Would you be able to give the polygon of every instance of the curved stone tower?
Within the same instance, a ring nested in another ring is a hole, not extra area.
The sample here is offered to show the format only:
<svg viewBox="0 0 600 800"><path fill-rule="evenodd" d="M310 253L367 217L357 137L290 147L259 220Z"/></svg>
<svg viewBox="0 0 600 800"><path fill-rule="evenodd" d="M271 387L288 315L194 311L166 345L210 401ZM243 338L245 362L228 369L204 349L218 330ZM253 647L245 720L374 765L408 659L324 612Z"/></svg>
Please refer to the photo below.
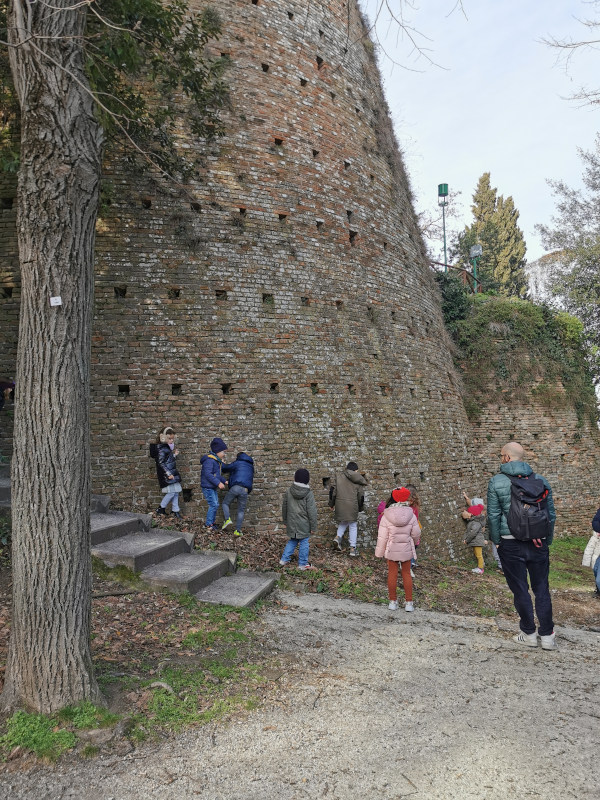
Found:
<svg viewBox="0 0 600 800"><path fill-rule="evenodd" d="M146 448L166 422L177 428L189 513L201 514L200 459L215 434L229 443L229 457L244 449L256 460L256 484L246 521L276 530L280 525L280 498L298 466L308 467L319 507L321 532L334 531L326 506L328 477L354 459L368 475L367 520L358 529L371 540L376 534L376 506L398 482L414 482L422 496L423 546L453 555L463 527L456 513L462 489L482 493L468 450L469 431L438 299L415 218L408 183L384 99L372 45L354 0L303 4L290 0L219 0L225 31L218 51L230 55L231 108L227 111L227 137L208 148L193 140L181 120L181 145L201 156L200 176L187 193L132 172L124 159L114 153L108 160L97 240L96 303L92 360L93 486L129 508L142 508L160 497Z"/></svg>

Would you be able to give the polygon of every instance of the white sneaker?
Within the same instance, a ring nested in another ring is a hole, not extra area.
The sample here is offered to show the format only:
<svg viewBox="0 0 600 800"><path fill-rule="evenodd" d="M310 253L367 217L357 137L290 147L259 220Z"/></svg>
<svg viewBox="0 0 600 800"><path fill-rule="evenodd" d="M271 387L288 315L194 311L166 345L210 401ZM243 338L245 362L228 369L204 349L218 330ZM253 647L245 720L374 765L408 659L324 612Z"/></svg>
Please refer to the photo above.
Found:
<svg viewBox="0 0 600 800"><path fill-rule="evenodd" d="M470 571L475 574L483 575L485 570L478 567L475 568Z"/></svg>
<svg viewBox="0 0 600 800"><path fill-rule="evenodd" d="M390 610L394 611L398 609L398 602L396 601L390 601L388 606L389 610Z"/></svg>
<svg viewBox="0 0 600 800"><path fill-rule="evenodd" d="M542 649L547 650L551 650L556 649L555 633L553 631L550 635L540 636Z"/></svg>
<svg viewBox="0 0 600 800"><path fill-rule="evenodd" d="M537 635L535 632L531 634L527 634L521 631L519 633L512 637L516 643L531 647L537 647Z"/></svg>
<svg viewBox="0 0 600 800"><path fill-rule="evenodd" d="M408 612L413 612L414 610L414 605L412 601L407 601L405 604L405 611Z"/></svg>
<svg viewBox="0 0 600 800"><path fill-rule="evenodd" d="M411 567L410 574L411 578L413 579L415 578L415 574L412 568Z"/></svg>

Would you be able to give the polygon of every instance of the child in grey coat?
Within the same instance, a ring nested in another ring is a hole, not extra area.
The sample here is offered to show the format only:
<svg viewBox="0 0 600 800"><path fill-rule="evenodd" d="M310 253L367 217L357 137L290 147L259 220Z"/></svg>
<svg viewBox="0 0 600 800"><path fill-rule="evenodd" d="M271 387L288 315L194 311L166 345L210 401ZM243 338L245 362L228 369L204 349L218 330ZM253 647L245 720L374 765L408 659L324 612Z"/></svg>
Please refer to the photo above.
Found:
<svg viewBox="0 0 600 800"><path fill-rule="evenodd" d="M282 566L288 565L297 546L299 548L298 559L300 570L311 570L315 568L308 562L309 550L309 535L315 533L317 528L317 511L314 495L309 486L309 472L305 469L298 469L294 476L294 482L284 495L282 505L282 518L286 526L287 534L289 538L279 563Z"/></svg>
<svg viewBox="0 0 600 800"><path fill-rule="evenodd" d="M485 508L483 504L470 505L466 510L462 512L462 518L467 522L464 543L472 548L477 561L477 567L472 570L473 573L481 575L484 573L483 547L488 544L484 534L485 522Z"/></svg>

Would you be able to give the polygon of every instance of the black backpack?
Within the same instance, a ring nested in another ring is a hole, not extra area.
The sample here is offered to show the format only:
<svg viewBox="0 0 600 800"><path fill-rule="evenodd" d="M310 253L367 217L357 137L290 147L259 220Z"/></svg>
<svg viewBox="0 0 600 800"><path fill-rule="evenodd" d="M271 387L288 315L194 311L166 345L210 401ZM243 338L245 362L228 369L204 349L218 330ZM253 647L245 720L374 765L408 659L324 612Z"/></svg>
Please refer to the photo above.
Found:
<svg viewBox="0 0 600 800"><path fill-rule="evenodd" d="M551 524L548 509L548 491L542 479L532 476L526 477L522 476L512 477L508 476L511 482L511 496L509 512L506 518L508 527L513 537L518 540L525 541L548 538L551 531Z"/></svg>

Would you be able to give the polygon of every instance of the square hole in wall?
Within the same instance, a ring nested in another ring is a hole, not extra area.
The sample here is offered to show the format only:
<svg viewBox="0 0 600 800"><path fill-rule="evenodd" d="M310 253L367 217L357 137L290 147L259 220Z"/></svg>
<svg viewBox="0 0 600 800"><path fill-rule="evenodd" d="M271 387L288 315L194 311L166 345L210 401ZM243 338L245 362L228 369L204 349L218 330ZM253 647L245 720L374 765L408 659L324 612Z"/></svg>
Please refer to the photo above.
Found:
<svg viewBox="0 0 600 800"><path fill-rule="evenodd" d="M336 97L336 93L334 92L330 92L331 99L334 100L335 100Z"/></svg>
<svg viewBox="0 0 600 800"><path fill-rule="evenodd" d="M3 299L8 299L12 298L13 294L13 287L2 287L1 291L1 295Z"/></svg>
<svg viewBox="0 0 600 800"><path fill-rule="evenodd" d="M388 244L389 243L385 242L383 244L383 248L386 252L388 249Z"/></svg>
<svg viewBox="0 0 600 800"><path fill-rule="evenodd" d="M274 306L274 295L270 293L263 293L262 296L262 301L264 305L269 306Z"/></svg>
<svg viewBox="0 0 600 800"><path fill-rule="evenodd" d="M390 387L387 385L380 385L381 394L384 396L389 396L391 393Z"/></svg>
<svg viewBox="0 0 600 800"><path fill-rule="evenodd" d="M294 17L294 13L289 11L287 13L288 15L288 17L291 21Z"/></svg>
<svg viewBox="0 0 600 800"><path fill-rule="evenodd" d="M182 498L185 503L188 503L193 501L193 493L194 491L192 487L187 487L189 488L183 488L182 491Z"/></svg>
<svg viewBox="0 0 600 800"><path fill-rule="evenodd" d="M356 241L357 236L357 232L353 230L349 231L349 240L351 245L354 246Z"/></svg>
<svg viewBox="0 0 600 800"><path fill-rule="evenodd" d="M130 393L130 386L128 385L118 385L118 396L121 397L128 397Z"/></svg>
<svg viewBox="0 0 600 800"><path fill-rule="evenodd" d="M310 384L311 392L316 395L317 393L318 395L318 384L316 383L312 383Z"/></svg>
<svg viewBox="0 0 600 800"><path fill-rule="evenodd" d="M322 479L322 483L324 488L327 489L329 488L331 482L331 478L329 477L323 477Z"/></svg>
<svg viewBox="0 0 600 800"><path fill-rule="evenodd" d="M338 310L342 310L344 306L344 305L343 301L339 300L337 300L335 301L336 309Z"/></svg>
<svg viewBox="0 0 600 800"><path fill-rule="evenodd" d="M350 163L349 161L345 161L343 162L344 166L344 169L347 170L350 168Z"/></svg>
<svg viewBox="0 0 600 800"><path fill-rule="evenodd" d="M246 216L247 214L247 209L244 207L239 207L239 212L241 216Z"/></svg>
<svg viewBox="0 0 600 800"><path fill-rule="evenodd" d="M316 222L316 226L318 230L321 230L323 227L324 221L322 220L317 220Z"/></svg>
<svg viewBox="0 0 600 800"><path fill-rule="evenodd" d="M263 72L265 72L265 73L269 71L269 65L265 63L262 63L261 66Z"/></svg>
<svg viewBox="0 0 600 800"><path fill-rule="evenodd" d="M317 56L316 59L316 61L318 69L322 69L321 68L324 62L323 58L319 56Z"/></svg>
<svg viewBox="0 0 600 800"><path fill-rule="evenodd" d="M10 197L3 197L5 198L0 198L0 208L5 210L9 210L13 208L14 199Z"/></svg>
<svg viewBox="0 0 600 800"><path fill-rule="evenodd" d="M286 220L288 215L285 213L279 213L278 216L279 221L283 221L282 222Z"/></svg>
<svg viewBox="0 0 600 800"><path fill-rule="evenodd" d="M307 307L310 306L310 298L308 297L301 297L301 304L303 307Z"/></svg>
<svg viewBox="0 0 600 800"><path fill-rule="evenodd" d="M356 395L356 389L354 385L352 384L347 384L347 389L349 394L352 395Z"/></svg>
<svg viewBox="0 0 600 800"><path fill-rule="evenodd" d="M419 472L419 476L421 481L424 481L425 479L425 473L423 472Z"/></svg>
<svg viewBox="0 0 600 800"><path fill-rule="evenodd" d="M307 79L301 78L300 80L300 84L303 88L304 87L306 86L308 82Z"/></svg>
<svg viewBox="0 0 600 800"><path fill-rule="evenodd" d="M168 289L167 295L169 299L178 299L180 296L180 289L175 287L172 287Z"/></svg>
<svg viewBox="0 0 600 800"><path fill-rule="evenodd" d="M200 203L196 202L191 202L190 205L190 209L198 213L200 212L202 208Z"/></svg>
<svg viewBox="0 0 600 800"><path fill-rule="evenodd" d="M224 395L228 395L232 393L233 391L233 385L230 383L222 383L221 386L222 392Z"/></svg>
<svg viewBox="0 0 600 800"><path fill-rule="evenodd" d="M171 389L171 394L177 396L182 395L182 384L172 384Z"/></svg>
<svg viewBox="0 0 600 800"><path fill-rule="evenodd" d="M320 151L315 149L313 149L312 152L314 158L316 158L319 154Z"/></svg>
<svg viewBox="0 0 600 800"><path fill-rule="evenodd" d="M152 204L152 199L148 196L143 196L141 199L141 203L143 207L147 209L151 208Z"/></svg>
<svg viewBox="0 0 600 800"><path fill-rule="evenodd" d="M228 297L228 292L225 290L216 290L215 294L216 296L216 300L220 302L224 302L227 301Z"/></svg>
<svg viewBox="0 0 600 800"><path fill-rule="evenodd" d="M269 391L272 393L279 393L279 383L277 382L271 382L270 385Z"/></svg>
<svg viewBox="0 0 600 800"><path fill-rule="evenodd" d="M411 387L410 390L409 388L411 398L415 396L415 389Z"/></svg>
<svg viewBox="0 0 600 800"><path fill-rule="evenodd" d="M122 298L126 297L127 291L127 285L123 284L119 285L114 286L114 296L118 298Z"/></svg>
<svg viewBox="0 0 600 800"><path fill-rule="evenodd" d="M274 140L275 145L278 146L282 146L283 144L283 138L277 137L275 137Z"/></svg>

